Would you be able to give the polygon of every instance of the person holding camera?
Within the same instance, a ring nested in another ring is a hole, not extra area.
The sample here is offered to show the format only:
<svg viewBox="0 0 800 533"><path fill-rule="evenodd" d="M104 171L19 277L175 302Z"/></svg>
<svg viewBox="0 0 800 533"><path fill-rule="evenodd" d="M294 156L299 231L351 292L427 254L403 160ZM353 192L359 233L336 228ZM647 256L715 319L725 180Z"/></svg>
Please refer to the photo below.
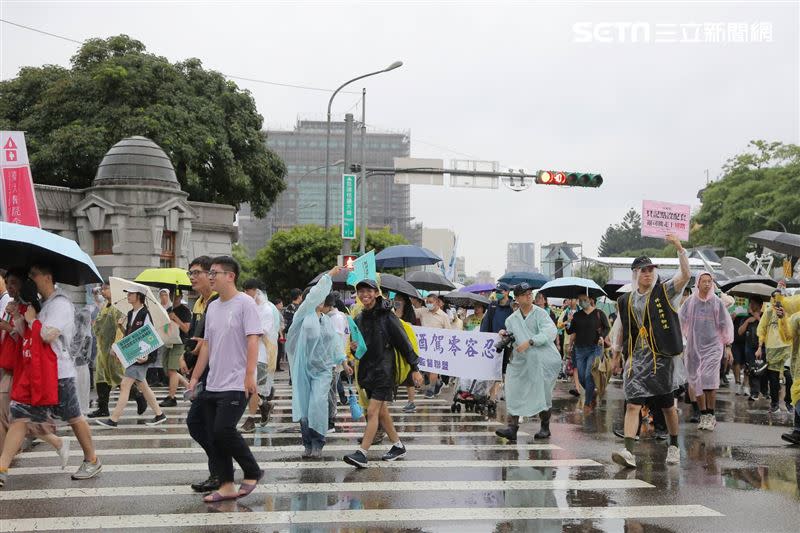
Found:
<svg viewBox="0 0 800 533"><path fill-rule="evenodd" d="M155 417L145 424L149 426L160 425L168 419L161 409L152 390L146 380L147 370L154 361L158 351L155 351L141 357L134 363L125 369L120 387L120 391L117 403L110 417L106 419L95 419L98 424L106 427L117 428L128 400L131 389L135 383L149 405L155 413ZM143 327L147 324L152 324L149 312L145 304L146 288L134 286L125 290L128 302L132 307L131 311L118 322L120 329L123 329L126 336Z"/></svg>
<svg viewBox="0 0 800 533"><path fill-rule="evenodd" d="M540 430L533 437L537 439L545 439L551 436L549 425L552 405L552 394L561 366L561 357L554 343L557 333L557 328L546 311L542 308L534 305L533 289L528 283L522 282L514 288L515 298L520 307L505 322L506 329L500 332L506 341L511 343L512 353L506 372L506 407L509 417L508 426L496 431L496 435L512 442L516 441L520 417L540 416L541 424ZM504 348L500 343L496 349Z"/></svg>

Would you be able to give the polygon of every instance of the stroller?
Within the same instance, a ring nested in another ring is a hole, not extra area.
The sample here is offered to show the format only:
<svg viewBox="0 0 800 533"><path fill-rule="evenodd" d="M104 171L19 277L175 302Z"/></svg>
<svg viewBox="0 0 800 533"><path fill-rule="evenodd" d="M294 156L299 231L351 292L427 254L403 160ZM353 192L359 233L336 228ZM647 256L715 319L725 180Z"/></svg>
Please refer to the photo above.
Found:
<svg viewBox="0 0 800 533"><path fill-rule="evenodd" d="M493 417L496 413L496 403L489 398L489 393L494 382L489 380L469 380L459 379L456 390L450 410L454 413L462 411L462 403L466 412L474 412L480 414L486 414Z"/></svg>

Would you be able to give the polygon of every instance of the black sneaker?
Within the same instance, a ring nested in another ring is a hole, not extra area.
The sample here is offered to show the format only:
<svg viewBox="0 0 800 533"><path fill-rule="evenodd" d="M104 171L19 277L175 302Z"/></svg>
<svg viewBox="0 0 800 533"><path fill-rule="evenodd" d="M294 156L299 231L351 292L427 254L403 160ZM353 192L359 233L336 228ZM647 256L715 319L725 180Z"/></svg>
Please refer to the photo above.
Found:
<svg viewBox="0 0 800 533"><path fill-rule="evenodd" d="M393 445L391 449L387 453L382 456L382 461L394 461L403 457L406 455L406 450L405 446L401 445L400 447Z"/></svg>
<svg viewBox="0 0 800 533"><path fill-rule="evenodd" d="M800 445L800 430L796 430L789 433L785 433L781 435L781 439L792 444Z"/></svg>
<svg viewBox="0 0 800 533"><path fill-rule="evenodd" d="M219 480L215 476L211 476L204 481L197 483L190 484L192 489L197 492L210 492L219 488L221 484Z"/></svg>
<svg viewBox="0 0 800 533"><path fill-rule="evenodd" d="M495 431L496 436L507 439L510 442L514 442L517 440L517 436L518 426L508 426L504 428Z"/></svg>
<svg viewBox="0 0 800 533"><path fill-rule="evenodd" d="M344 462L352 466L359 468L366 468L368 465L368 461L365 455L359 449L353 453L349 455L343 457Z"/></svg>
<svg viewBox="0 0 800 533"><path fill-rule="evenodd" d="M92 412L87 415L88 418L99 418L106 417L110 416L110 412L106 409L105 410L101 409L98 408L98 409Z"/></svg>
<svg viewBox="0 0 800 533"><path fill-rule="evenodd" d="M154 418L149 421L145 423L147 426L154 426L159 425L167 421L167 419L166 415L162 413L163 414L157 415Z"/></svg>
<svg viewBox="0 0 800 533"><path fill-rule="evenodd" d="M175 397L172 397L168 396L160 403L159 404L160 407L176 407L177 405L177 401Z"/></svg>
<svg viewBox="0 0 800 533"><path fill-rule="evenodd" d="M118 423L109 418L107 419L97 419L95 420L97 424L107 427L113 428L117 428L118 427Z"/></svg>
<svg viewBox="0 0 800 533"><path fill-rule="evenodd" d="M771 405L768 411L768 413L772 414L776 414L780 412L779 406L776 403L775 405Z"/></svg>
<svg viewBox="0 0 800 533"><path fill-rule="evenodd" d="M569 394L575 397L580 397L580 393L575 389L574 388L569 390Z"/></svg>
<svg viewBox="0 0 800 533"><path fill-rule="evenodd" d="M758 395L751 395L750 397L749 395L748 401L753 402L757 401L758 399Z"/></svg>

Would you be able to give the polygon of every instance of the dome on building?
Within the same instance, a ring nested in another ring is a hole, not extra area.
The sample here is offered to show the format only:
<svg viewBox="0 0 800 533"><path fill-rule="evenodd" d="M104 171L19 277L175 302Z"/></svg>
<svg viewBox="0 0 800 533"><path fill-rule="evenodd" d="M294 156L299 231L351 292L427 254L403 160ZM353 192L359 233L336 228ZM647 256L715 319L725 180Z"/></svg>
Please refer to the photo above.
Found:
<svg viewBox="0 0 800 533"><path fill-rule="evenodd" d="M134 136L123 139L112 146L103 158L97 170L93 185L131 184L167 187L180 190L180 186L170 159L161 147L148 138L140 136Z"/></svg>

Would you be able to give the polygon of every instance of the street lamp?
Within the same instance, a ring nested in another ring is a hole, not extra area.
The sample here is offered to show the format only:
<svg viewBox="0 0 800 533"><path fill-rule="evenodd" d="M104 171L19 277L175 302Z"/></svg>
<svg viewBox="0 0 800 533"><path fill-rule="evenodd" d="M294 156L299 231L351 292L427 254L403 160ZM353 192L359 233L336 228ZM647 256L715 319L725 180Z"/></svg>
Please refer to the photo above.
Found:
<svg viewBox="0 0 800 533"><path fill-rule="evenodd" d="M768 222L777 222L782 228L785 233L789 233L785 225L780 221L774 218L771 218L761 214L757 212L754 212L754 215Z"/></svg>
<svg viewBox="0 0 800 533"><path fill-rule="evenodd" d="M327 108L327 123L326 144L325 189L325 229L329 229L330 221L329 213L330 211L330 201L329 194L330 190L329 175L330 144L331 128L331 108L333 100L339 91L349 84L358 80L375 75L393 70L403 65L403 61L396 61L387 67L381 70L362 75L345 82L336 89L331 96Z"/></svg>

